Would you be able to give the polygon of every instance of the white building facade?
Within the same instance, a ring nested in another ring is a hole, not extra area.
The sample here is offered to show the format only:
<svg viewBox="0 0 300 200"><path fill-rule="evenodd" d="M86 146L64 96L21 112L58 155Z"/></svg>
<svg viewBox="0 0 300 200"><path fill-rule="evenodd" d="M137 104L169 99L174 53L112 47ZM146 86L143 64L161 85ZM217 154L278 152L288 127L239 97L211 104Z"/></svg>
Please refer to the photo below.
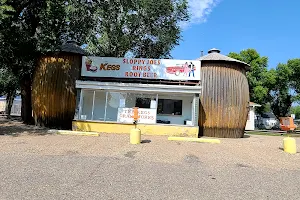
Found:
<svg viewBox="0 0 300 200"><path fill-rule="evenodd" d="M123 124L133 124L133 120L132 115L134 106L138 108L140 118L137 123L147 125L156 125L190 127L198 127L199 96L201 91L200 76L201 62L194 60L149 59L135 59L119 58L97 57L83 57L81 73L81 78L76 81L77 95L77 109L73 124L85 122ZM193 129L195 135L198 135L197 129ZM93 124L88 124L90 128ZM160 131L158 127L155 131Z"/></svg>
<svg viewBox="0 0 300 200"><path fill-rule="evenodd" d="M251 102L249 104L249 110L248 117L246 125L245 130L249 131L250 130L255 130L255 121L257 117L256 116L255 111L255 107L261 107L261 105Z"/></svg>

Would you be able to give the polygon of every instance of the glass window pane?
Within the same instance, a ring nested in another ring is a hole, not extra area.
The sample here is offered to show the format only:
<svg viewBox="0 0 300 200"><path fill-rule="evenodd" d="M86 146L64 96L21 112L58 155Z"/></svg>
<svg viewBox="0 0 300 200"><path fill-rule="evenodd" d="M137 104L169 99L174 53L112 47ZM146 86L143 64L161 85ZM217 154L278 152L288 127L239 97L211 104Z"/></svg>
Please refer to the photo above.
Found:
<svg viewBox="0 0 300 200"><path fill-rule="evenodd" d="M82 120L91 120L92 118L92 111L93 101L93 97L94 91L92 90L82 90L83 94L82 95L82 112L80 118Z"/></svg>
<svg viewBox="0 0 300 200"><path fill-rule="evenodd" d="M157 123L169 124L190 125L192 124L193 100L193 96L191 95L187 95L183 96L177 95L159 94L158 98L157 119Z"/></svg>
<svg viewBox="0 0 300 200"><path fill-rule="evenodd" d="M150 108L151 100L151 98L146 98L136 97L135 100L136 101L135 106L139 108Z"/></svg>
<svg viewBox="0 0 300 200"><path fill-rule="evenodd" d="M118 115L122 115L123 117L123 114L119 108L131 108L135 107L144 108L149 108L156 109L156 94L146 94L136 93L116 92L108 92L107 104L106 117L106 121L118 121Z"/></svg>
<svg viewBox="0 0 300 200"><path fill-rule="evenodd" d="M105 111L106 94L106 92L100 90L96 90L95 92L94 109L93 120L104 121Z"/></svg>
<svg viewBox="0 0 300 200"><path fill-rule="evenodd" d="M132 123L132 114L133 110L130 108L137 107L139 108L139 116L138 123L153 124L157 123L156 122L156 112L157 104L156 100L157 94L133 93L127 93L126 95L126 99L124 109L119 109L118 112L118 122L123 123Z"/></svg>
<svg viewBox="0 0 300 200"><path fill-rule="evenodd" d="M162 114L177 115L182 115L182 100L166 99L159 99L159 105L158 114Z"/></svg>
<svg viewBox="0 0 300 200"><path fill-rule="evenodd" d="M142 108L156 108L156 94L152 94L134 93L127 93L126 96L126 107L129 108L137 107Z"/></svg>
<svg viewBox="0 0 300 200"><path fill-rule="evenodd" d="M125 94L118 92L108 92L107 101L106 118L105 120L108 121L117 121L118 111L118 109L123 100L120 102L120 98L121 99L126 99L126 94Z"/></svg>

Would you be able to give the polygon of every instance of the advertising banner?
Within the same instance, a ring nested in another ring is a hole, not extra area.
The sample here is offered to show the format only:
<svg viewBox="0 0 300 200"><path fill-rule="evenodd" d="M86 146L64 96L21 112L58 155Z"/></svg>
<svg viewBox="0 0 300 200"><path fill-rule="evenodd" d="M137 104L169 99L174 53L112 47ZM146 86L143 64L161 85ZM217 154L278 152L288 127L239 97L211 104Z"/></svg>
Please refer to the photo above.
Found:
<svg viewBox="0 0 300 200"><path fill-rule="evenodd" d="M156 122L156 109L149 109L139 108L138 111L139 116L138 123L149 124L155 124ZM118 114L117 121L121 123L133 123L133 108L118 108Z"/></svg>
<svg viewBox="0 0 300 200"><path fill-rule="evenodd" d="M82 66L81 75L88 77L101 77L124 78L153 79L176 80L200 80L200 69L201 65L200 61L194 60L183 60L161 59L149 59L135 58L131 59L127 58L100 57L89 57L83 56L82 62Z"/></svg>

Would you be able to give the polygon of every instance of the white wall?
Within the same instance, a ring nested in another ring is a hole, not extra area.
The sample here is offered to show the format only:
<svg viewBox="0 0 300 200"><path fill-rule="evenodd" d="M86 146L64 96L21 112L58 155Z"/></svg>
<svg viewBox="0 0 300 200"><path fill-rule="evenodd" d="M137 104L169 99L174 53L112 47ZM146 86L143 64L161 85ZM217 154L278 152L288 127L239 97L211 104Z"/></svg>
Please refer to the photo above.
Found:
<svg viewBox="0 0 300 200"><path fill-rule="evenodd" d="M255 112L254 107L250 107L250 109L248 115L248 119L246 125L245 130L255 130Z"/></svg>

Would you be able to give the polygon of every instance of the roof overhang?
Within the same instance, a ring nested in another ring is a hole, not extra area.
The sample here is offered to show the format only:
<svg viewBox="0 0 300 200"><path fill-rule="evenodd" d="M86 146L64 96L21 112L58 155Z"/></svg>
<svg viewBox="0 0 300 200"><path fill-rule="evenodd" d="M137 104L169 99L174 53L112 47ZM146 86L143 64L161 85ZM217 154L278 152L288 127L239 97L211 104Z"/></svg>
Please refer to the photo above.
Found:
<svg viewBox="0 0 300 200"><path fill-rule="evenodd" d="M172 93L193 94L200 94L201 92L201 86L196 86L176 85L172 85L154 84L150 84L128 83L124 83L108 82L86 81L76 80L76 88L85 89L105 90L118 91L138 92L157 93Z"/></svg>
<svg viewBox="0 0 300 200"><path fill-rule="evenodd" d="M249 105L251 107L261 107L261 105L259 104L253 103L255 102L250 102Z"/></svg>

